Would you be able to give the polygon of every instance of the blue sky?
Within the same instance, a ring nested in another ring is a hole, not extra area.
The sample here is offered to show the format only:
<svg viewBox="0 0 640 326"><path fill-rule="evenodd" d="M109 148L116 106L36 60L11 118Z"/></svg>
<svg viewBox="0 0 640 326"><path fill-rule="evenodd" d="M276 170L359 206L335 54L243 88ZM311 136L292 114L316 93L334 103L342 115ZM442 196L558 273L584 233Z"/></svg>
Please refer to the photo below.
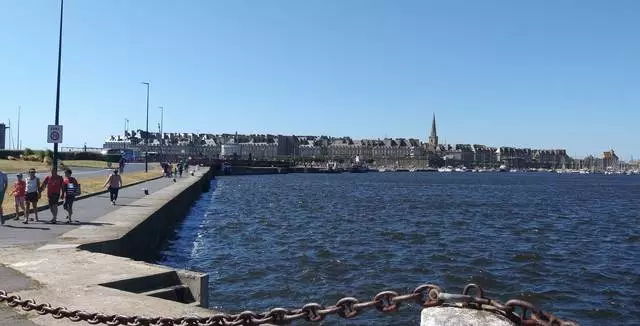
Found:
<svg viewBox="0 0 640 326"><path fill-rule="evenodd" d="M65 146L100 146L107 135L123 132L125 117L133 128L145 128L145 87L138 82L151 80L150 130L157 130L160 106L165 106L164 131L350 135L354 137L428 137L432 113L436 114L441 142L567 149L571 155L596 154L612 146L623 158L640 157L637 126L640 122L640 2L632 0L600 1L578 0L484 1L276 0L270 1L66 0L65 7L60 121L65 127ZM22 105L21 136L23 147L46 148L46 128L54 119L59 1L49 0L4 0L0 14L0 121L17 120L17 106Z"/></svg>

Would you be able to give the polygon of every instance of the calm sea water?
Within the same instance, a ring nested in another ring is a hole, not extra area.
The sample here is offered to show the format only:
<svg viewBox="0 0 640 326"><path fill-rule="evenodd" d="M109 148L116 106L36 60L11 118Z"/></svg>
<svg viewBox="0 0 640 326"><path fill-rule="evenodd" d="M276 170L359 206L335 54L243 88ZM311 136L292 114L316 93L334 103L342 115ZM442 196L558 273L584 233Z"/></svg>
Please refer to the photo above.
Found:
<svg viewBox="0 0 640 326"><path fill-rule="evenodd" d="M202 195L161 253L161 264L210 273L210 308L235 313L245 310L262 311L275 307L297 308L310 301L330 305L345 295L367 300L381 290L409 291L421 283L435 283L456 294L470 281L481 285L490 297L499 299L520 298L527 300L554 314L579 321L584 325L640 325L640 177L622 176L489 173L442 174L438 173L386 173L346 174L308 174L223 177L214 182L215 190ZM407 303L399 313L389 316L370 311L347 323L351 325L386 324L419 325L419 307ZM325 324L344 324L338 316L328 318Z"/></svg>

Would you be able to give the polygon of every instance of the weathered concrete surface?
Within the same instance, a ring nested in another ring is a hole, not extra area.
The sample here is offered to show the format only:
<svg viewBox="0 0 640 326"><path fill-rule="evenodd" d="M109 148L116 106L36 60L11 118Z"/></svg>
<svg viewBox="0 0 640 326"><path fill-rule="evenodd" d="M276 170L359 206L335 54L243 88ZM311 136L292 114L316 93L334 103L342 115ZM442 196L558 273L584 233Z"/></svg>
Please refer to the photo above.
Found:
<svg viewBox="0 0 640 326"><path fill-rule="evenodd" d="M34 281L24 276L12 269L0 265L0 284L5 291L13 292L37 288L39 285ZM3 303L4 304L0 304L0 325L32 326L37 325L28 319L23 315L16 312L15 309L10 307Z"/></svg>
<svg viewBox="0 0 640 326"><path fill-rule="evenodd" d="M140 195L132 194L132 201L103 216L94 218L91 224L69 227L76 228L64 234L59 238L54 237L61 232L44 233L41 240L32 235L0 238L0 244L5 247L0 252L0 262L20 273L14 273L0 279L0 289L6 289L19 295L24 299L34 299L38 303L49 303L54 306L62 306L72 310L82 310L112 314L177 317L187 315L210 315L213 311L195 306L119 290L99 285L105 283L169 272L174 269L110 255L80 250L76 247L95 241L117 241L145 222L141 222L173 198L195 184L207 173L207 169L201 169L195 176L178 179L176 183L169 179L156 180L160 185L150 196L142 196L141 188L147 186L134 187ZM18 308L3 309L0 313L0 318L8 317L9 322L0 324L22 325L12 321L15 319L30 325L79 325L65 319L57 320L49 316L40 316L33 312L25 312ZM195 287L204 286L202 292L193 294L206 297L206 279L197 273L177 271L182 274L180 278L185 284L191 282ZM76 202L75 207L86 206L86 212L110 206L105 198L96 206L89 204L91 198ZM19 286L12 289L6 287L13 282L19 282L20 279L29 279L39 286ZM34 250L34 246L38 246L44 242L49 243ZM15 246L16 243L31 244L22 246ZM40 230L28 230L35 233ZM124 191L120 191L124 198Z"/></svg>
<svg viewBox="0 0 640 326"><path fill-rule="evenodd" d="M515 324L508 319L495 313L473 309L467 309L455 307L433 307L423 309L421 315L421 326L515 326Z"/></svg>
<svg viewBox="0 0 640 326"><path fill-rule="evenodd" d="M192 305L185 304L118 290L99 285L104 283L166 272L173 270L166 267L144 263L126 258L73 249L46 249L33 251L16 248L8 248L1 254L0 259L8 266L28 277L38 281L39 287L15 291L24 299L29 298L35 299L37 303L49 303L53 305L92 312L101 312L107 314L113 314L178 317L185 315L210 315L212 311ZM39 316L32 312L26 313L14 308L15 311L29 316L34 323L41 325L74 325L69 320L56 320L49 316Z"/></svg>

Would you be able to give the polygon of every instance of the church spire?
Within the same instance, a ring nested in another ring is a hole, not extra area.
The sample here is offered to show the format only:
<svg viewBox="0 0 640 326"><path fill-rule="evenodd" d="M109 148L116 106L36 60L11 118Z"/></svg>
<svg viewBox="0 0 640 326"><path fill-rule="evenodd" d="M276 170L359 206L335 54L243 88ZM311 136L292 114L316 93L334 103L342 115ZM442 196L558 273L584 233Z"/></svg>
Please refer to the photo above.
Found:
<svg viewBox="0 0 640 326"><path fill-rule="evenodd" d="M433 113L433 115L431 133L428 140L430 147L434 149L437 148L438 144L438 138L436 128L436 124L435 113Z"/></svg>
<svg viewBox="0 0 640 326"><path fill-rule="evenodd" d="M431 137L437 137L436 126L436 124L435 113L433 113L432 125L431 132Z"/></svg>

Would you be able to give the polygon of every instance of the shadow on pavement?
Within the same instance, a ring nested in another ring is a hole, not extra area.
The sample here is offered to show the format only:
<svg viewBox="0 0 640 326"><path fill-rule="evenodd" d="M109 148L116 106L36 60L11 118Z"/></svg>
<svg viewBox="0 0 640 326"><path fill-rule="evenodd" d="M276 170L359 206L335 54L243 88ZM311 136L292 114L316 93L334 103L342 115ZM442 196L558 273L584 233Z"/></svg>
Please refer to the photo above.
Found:
<svg viewBox="0 0 640 326"><path fill-rule="evenodd" d="M26 229L43 230L50 230L50 228L44 227L40 227L22 226L17 226L5 224L6 225L2 225L5 227L19 229ZM28 225L27 223L26 225Z"/></svg>
<svg viewBox="0 0 640 326"><path fill-rule="evenodd" d="M90 225L97 226L114 225L111 223L107 223L91 222L75 221L71 223L73 224L71 225Z"/></svg>

